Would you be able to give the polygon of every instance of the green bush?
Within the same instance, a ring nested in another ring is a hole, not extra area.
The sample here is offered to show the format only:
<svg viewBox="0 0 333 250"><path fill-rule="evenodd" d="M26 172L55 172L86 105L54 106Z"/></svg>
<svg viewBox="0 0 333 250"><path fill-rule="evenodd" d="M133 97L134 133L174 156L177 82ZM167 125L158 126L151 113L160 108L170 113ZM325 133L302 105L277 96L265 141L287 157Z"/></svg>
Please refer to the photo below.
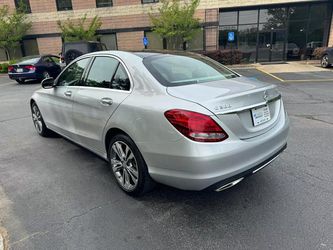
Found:
<svg viewBox="0 0 333 250"><path fill-rule="evenodd" d="M8 73L8 68L9 64L7 63L3 63L1 64L0 65L0 73Z"/></svg>

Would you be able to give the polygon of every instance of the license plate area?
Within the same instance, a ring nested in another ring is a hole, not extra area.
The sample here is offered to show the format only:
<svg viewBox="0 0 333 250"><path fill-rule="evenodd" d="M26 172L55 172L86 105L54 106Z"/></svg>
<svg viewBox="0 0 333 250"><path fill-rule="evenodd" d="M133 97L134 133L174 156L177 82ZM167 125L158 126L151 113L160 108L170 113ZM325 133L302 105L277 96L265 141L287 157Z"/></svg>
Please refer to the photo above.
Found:
<svg viewBox="0 0 333 250"><path fill-rule="evenodd" d="M18 73L22 73L23 71L23 69L21 68L17 68L16 71Z"/></svg>
<svg viewBox="0 0 333 250"><path fill-rule="evenodd" d="M258 126L262 124L271 120L271 116L269 107L268 105L264 105L264 106L253 108L251 110L252 121L254 126Z"/></svg>

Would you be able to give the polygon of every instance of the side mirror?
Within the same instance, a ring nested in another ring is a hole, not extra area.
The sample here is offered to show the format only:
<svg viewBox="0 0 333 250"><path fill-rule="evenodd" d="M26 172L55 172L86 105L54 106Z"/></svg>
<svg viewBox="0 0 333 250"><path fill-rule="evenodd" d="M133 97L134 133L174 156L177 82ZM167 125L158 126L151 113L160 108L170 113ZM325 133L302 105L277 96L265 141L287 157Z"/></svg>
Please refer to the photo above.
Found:
<svg viewBox="0 0 333 250"><path fill-rule="evenodd" d="M55 85L54 78L50 77L51 78L47 78L42 81L41 84L44 89L49 89L54 87Z"/></svg>

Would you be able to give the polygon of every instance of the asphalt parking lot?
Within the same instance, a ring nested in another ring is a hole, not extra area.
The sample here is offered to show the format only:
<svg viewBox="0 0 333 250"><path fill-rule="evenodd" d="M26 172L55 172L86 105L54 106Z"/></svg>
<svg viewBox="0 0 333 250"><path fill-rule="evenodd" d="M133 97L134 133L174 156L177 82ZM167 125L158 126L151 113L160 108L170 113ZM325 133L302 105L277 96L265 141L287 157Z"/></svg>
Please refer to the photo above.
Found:
<svg viewBox="0 0 333 250"><path fill-rule="evenodd" d="M6 77L0 76L0 224L7 232L11 249L333 249L333 156L332 152L333 126L333 80L328 80L319 73L321 80L316 82L304 81L297 74L287 79L296 81L283 82L255 69L235 69L243 75L277 84L283 96L291 124L290 136L287 150L274 162L268 167L234 187L223 192L186 192L159 185L154 191L141 198L132 198L126 195L117 187L107 163L88 151L60 137L49 138L45 139L37 135L32 124L28 102L32 92L41 86L37 83L17 84Z"/></svg>

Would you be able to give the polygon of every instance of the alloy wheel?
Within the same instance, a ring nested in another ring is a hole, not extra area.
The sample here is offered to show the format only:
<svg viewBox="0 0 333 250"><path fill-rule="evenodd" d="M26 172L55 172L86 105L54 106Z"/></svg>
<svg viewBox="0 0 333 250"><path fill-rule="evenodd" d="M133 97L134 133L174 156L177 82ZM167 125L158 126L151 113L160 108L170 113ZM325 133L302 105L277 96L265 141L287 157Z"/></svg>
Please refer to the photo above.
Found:
<svg viewBox="0 0 333 250"><path fill-rule="evenodd" d="M121 141L115 141L111 147L110 157L111 161L111 166L114 174L118 182L123 189L127 191L131 191L135 189L138 185L139 173L138 168L137 161L131 149L125 142Z"/></svg>
<svg viewBox="0 0 333 250"><path fill-rule="evenodd" d="M42 133L43 126L41 113L40 112L37 106L35 105L33 105L32 110L32 117L34 125L36 129L39 134Z"/></svg>
<svg viewBox="0 0 333 250"><path fill-rule="evenodd" d="M322 67L326 68L328 65L328 56L326 55L325 54L322 58L321 63Z"/></svg>

